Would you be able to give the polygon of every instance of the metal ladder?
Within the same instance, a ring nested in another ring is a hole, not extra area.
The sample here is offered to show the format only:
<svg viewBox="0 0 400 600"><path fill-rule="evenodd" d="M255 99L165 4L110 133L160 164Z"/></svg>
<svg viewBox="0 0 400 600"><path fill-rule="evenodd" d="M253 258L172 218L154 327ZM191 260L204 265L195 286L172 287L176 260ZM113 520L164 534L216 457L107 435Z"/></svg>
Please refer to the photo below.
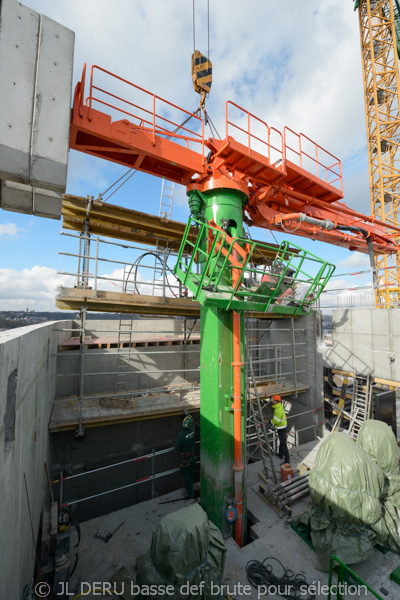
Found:
<svg viewBox="0 0 400 600"><path fill-rule="evenodd" d="M174 182L170 182L163 179L162 182L162 186L159 211L159 216L165 219L171 220L174 194ZM156 286L154 285L158 279L161 279L163 283L162 294L164 298L165 294L165 278L167 277L166 270L166 264L168 252L166 248L163 249L162 262L156 258L154 262L153 283L153 290L152 295L160 295L156 293ZM155 252L158 256L160 254L159 241L158 239L156 241Z"/></svg>
<svg viewBox="0 0 400 600"><path fill-rule="evenodd" d="M115 391L118 392L126 391L128 388L129 376L129 372L131 369L130 360L130 356L132 345L133 314L126 314L120 313L119 318L119 322L117 342L117 359L116 370ZM125 351L124 345L128 345Z"/></svg>
<svg viewBox="0 0 400 600"><path fill-rule="evenodd" d="M161 198L160 201L159 216L167 219L171 219L173 202L174 194L174 182L170 182L163 179L162 182Z"/></svg>
<svg viewBox="0 0 400 600"><path fill-rule="evenodd" d="M255 378L251 359L251 355L249 355L250 374L253 388L253 392L251 392L249 381L248 384L248 394L250 406L250 416L254 426L258 440L258 446L260 450L265 476L267 479L272 475L273 482L277 484L277 478L275 468L273 463L272 454L269 437L267 432L263 415L263 407L259 395L257 385Z"/></svg>
<svg viewBox="0 0 400 600"><path fill-rule="evenodd" d="M355 374L354 379L352 403L351 402L350 423L348 431L350 436L356 439L362 424L365 420L369 419L371 410L371 388L369 375L365 376L362 376Z"/></svg>

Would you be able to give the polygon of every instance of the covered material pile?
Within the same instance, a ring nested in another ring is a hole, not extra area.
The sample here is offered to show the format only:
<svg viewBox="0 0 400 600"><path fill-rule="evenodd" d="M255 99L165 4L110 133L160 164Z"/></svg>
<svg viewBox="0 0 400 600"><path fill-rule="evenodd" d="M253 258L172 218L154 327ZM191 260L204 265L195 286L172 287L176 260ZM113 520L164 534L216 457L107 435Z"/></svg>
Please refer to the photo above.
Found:
<svg viewBox="0 0 400 600"><path fill-rule="evenodd" d="M399 453L395 437L389 426L382 422L370 420L365 422L361 428L356 443L345 433L333 434L326 439L319 450L314 467L309 475L309 486L313 509L296 517L295 524L302 524L308 526L317 556L317 567L321 570L329 570L329 557L333 554L348 564L359 562L374 555L374 545L378 543L400 555L400 494Z"/></svg>
<svg viewBox="0 0 400 600"><path fill-rule="evenodd" d="M187 600L209 599L219 597L217 592L223 589L222 579L225 563L226 548L220 531L208 518L205 512L197 503L186 508L179 510L164 517L153 534L150 551L137 558L137 573L136 582L142 591L141 598L151 598L155 600L179 600L183 598ZM150 586L154 586L150 594L142 593ZM166 593L162 593L165 586L173 586Z"/></svg>

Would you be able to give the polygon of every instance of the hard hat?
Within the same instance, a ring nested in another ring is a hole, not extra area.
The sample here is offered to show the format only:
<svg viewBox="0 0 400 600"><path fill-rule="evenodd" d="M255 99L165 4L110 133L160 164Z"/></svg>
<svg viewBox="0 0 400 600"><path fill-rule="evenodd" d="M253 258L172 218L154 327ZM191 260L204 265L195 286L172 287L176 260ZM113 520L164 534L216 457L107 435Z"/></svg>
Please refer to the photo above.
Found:
<svg viewBox="0 0 400 600"><path fill-rule="evenodd" d="M193 423L193 418L191 415L187 415L183 420L182 425L183 428L188 428L192 427Z"/></svg>
<svg viewBox="0 0 400 600"><path fill-rule="evenodd" d="M281 402L281 396L279 395L273 395L272 398L272 400L277 402Z"/></svg>

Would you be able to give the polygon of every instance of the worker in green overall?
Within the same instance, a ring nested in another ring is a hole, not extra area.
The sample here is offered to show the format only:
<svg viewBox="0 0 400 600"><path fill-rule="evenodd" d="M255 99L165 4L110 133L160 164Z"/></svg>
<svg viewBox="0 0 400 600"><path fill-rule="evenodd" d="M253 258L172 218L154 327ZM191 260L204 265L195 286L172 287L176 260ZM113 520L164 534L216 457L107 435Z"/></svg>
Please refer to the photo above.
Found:
<svg viewBox="0 0 400 600"><path fill-rule="evenodd" d="M182 429L178 434L176 441L175 448L180 454L181 460L180 466L188 498L194 498L194 491L193 487L195 476L195 427L193 417L190 415L186 415L182 423Z"/></svg>

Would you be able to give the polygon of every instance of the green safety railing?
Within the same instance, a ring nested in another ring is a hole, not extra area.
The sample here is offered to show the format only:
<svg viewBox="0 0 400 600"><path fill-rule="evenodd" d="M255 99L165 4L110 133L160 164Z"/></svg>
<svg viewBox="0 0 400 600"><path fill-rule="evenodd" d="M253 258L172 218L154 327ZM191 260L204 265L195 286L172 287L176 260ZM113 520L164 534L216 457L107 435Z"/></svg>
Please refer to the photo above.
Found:
<svg viewBox="0 0 400 600"><path fill-rule="evenodd" d="M335 269L333 265L302 249L286 241L282 242L279 248L248 239L232 238L222 230L202 221L192 218L187 225L180 248L174 272L183 285L191 291L194 299L205 305L228 309L289 314L309 314L311 306L318 298L328 282ZM190 234L194 224L197 234ZM264 264L256 266L260 261Z"/></svg>
<svg viewBox="0 0 400 600"><path fill-rule="evenodd" d="M337 600L343 600L344 597L341 591L346 583L349 581L349 575L352 580L366 587L368 591L380 600L384 599L376 592L344 563L340 559L333 555L330 558L329 575L328 588L329 586L328 599L329 600L333 599L332 590L332 583L333 571L335 567L335 562L338 563L337 568L338 583L336 587L336 591L335 595Z"/></svg>

